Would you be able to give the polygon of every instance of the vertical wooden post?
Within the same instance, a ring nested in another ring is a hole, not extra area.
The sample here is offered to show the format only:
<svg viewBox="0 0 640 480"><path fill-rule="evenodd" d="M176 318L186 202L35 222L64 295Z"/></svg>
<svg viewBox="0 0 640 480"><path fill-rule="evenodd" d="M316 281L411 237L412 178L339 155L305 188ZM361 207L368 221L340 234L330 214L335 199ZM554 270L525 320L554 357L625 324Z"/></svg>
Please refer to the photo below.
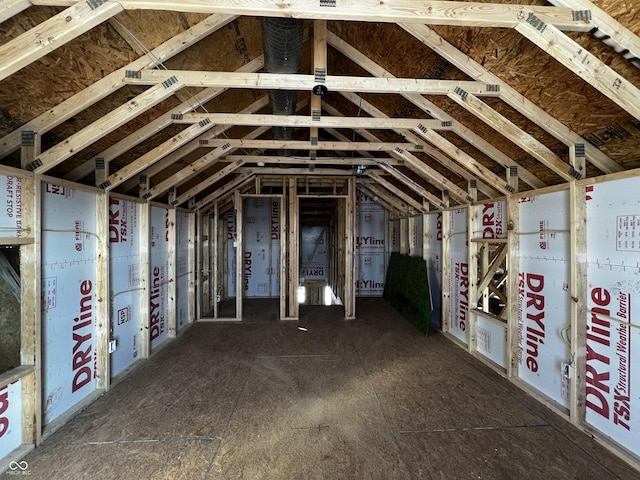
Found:
<svg viewBox="0 0 640 480"><path fill-rule="evenodd" d="M321 85L325 83L327 72L327 20L314 20L314 25L313 29L314 35L313 57L314 65L315 85ZM310 101L312 115L318 118L321 114L322 106L322 97L312 92ZM310 130L310 142L317 145L318 139L318 128L313 126ZM316 155L316 150L310 150L310 159L315 161Z"/></svg>
<svg viewBox="0 0 640 480"><path fill-rule="evenodd" d="M586 175L586 161L585 144L575 144L570 146L569 153L569 162L572 168L571 167L570 173L577 179L584 178Z"/></svg>
<svg viewBox="0 0 640 480"><path fill-rule="evenodd" d="M423 199L423 206L424 212L422 216L423 220L423 250L422 255L424 260L428 263L428 259L429 237L430 234L429 229L429 215L428 213L430 209L430 203L425 199Z"/></svg>
<svg viewBox="0 0 640 480"><path fill-rule="evenodd" d="M451 312L451 293L450 289L451 281L450 256L450 240L451 236L450 229L452 211L444 210L442 212L442 303L441 307L442 317L441 324L442 332L448 332Z"/></svg>
<svg viewBox="0 0 640 480"><path fill-rule="evenodd" d="M243 310L242 312L243 294L244 264L244 242L243 238L244 216L244 210L243 205L244 199L241 197L239 189L234 192L234 206L236 214L236 319L242 320Z"/></svg>
<svg viewBox="0 0 640 480"><path fill-rule="evenodd" d="M33 242L20 246L21 286L21 365L33 365L35 371L22 379L22 418L23 444L39 444L41 440L42 422L42 403L41 399L42 385L41 346L41 215L41 196L42 188L40 175L26 175L21 178L23 231L19 234L23 237L31 237ZM23 151L22 162L31 163L37 156L38 148L27 154Z"/></svg>
<svg viewBox="0 0 640 480"><path fill-rule="evenodd" d="M470 203L468 209L468 262L469 268L468 279L469 283L468 296L469 321L468 342L468 347L470 352L475 352L477 349L477 316L471 311L477 309L479 295L478 288L478 257L479 243L470 240L476 238L476 234L479 230L478 209L474 202L477 200L477 185L475 180L469 181L469 199Z"/></svg>
<svg viewBox="0 0 640 480"><path fill-rule="evenodd" d="M220 265L219 250L219 236L220 230L219 226L220 222L219 215L219 205L216 200L214 207L213 222L209 221L208 230L210 237L213 235L213 252L209 251L209 259L205 266L208 270L209 280L210 284L212 284L213 292L210 291L210 301L213 302L213 318L218 318L219 312L218 298L219 280L218 270L225 271L224 265ZM209 247L211 243L210 239Z"/></svg>
<svg viewBox="0 0 640 480"><path fill-rule="evenodd" d="M196 250L197 246L196 231L197 233L196 222L197 220L195 212L190 212L188 216L189 221L188 226L188 257L187 261L188 275L188 322L192 324L195 320L195 315L196 309L195 305L196 301L196 289L197 281L196 276L197 266L196 262L199 257Z"/></svg>
<svg viewBox="0 0 640 480"><path fill-rule="evenodd" d="M21 169L27 169L27 165L31 164L38 156L41 152L41 137L39 133L32 131L21 131ZM39 184L37 188L41 188Z"/></svg>
<svg viewBox="0 0 640 480"><path fill-rule="evenodd" d="M355 242L356 220L356 181L355 177L349 177L348 182L348 195L346 201L345 263L346 270L345 275L345 319L355 319Z"/></svg>
<svg viewBox="0 0 640 480"><path fill-rule="evenodd" d="M196 320L202 319L202 311L203 303L208 296L205 292L205 288L209 287L205 286L204 277L204 266L206 249L205 244L209 242L205 240L205 234L203 234L204 223L202 213L199 210L195 212L195 217L194 222L196 226L195 246L196 250L195 280L196 290L197 293L195 299L195 314Z"/></svg>
<svg viewBox="0 0 640 480"><path fill-rule="evenodd" d="M286 190L283 186L283 193L280 199L280 263L279 267L280 277L280 287L279 291L280 299L280 320L287 318L287 287L288 283L287 270L287 211L285 206L287 201Z"/></svg>
<svg viewBox="0 0 640 480"><path fill-rule="evenodd" d="M97 318L96 339L96 389L108 390L110 386L110 362L109 343L112 337L111 318L110 266L109 247L109 192L99 192L96 197L96 212L97 218L96 229L98 256L97 287L96 318Z"/></svg>
<svg viewBox="0 0 640 480"><path fill-rule="evenodd" d="M511 195L507 196L507 246L508 250L507 261L507 270L508 274L507 287L507 297L509 300L506 311L507 329L507 377L513 378L518 376L519 360L519 310L518 306L519 290L519 197Z"/></svg>
<svg viewBox="0 0 640 480"><path fill-rule="evenodd" d="M146 202L141 205L140 212L140 224L141 228L140 239L140 286L143 292L141 296L140 315L140 357L146 359L150 357L150 292L149 288L150 282L150 245L151 233L150 224L151 220L150 207L150 203Z"/></svg>
<svg viewBox="0 0 640 480"><path fill-rule="evenodd" d="M586 413L585 397L586 393L586 320L582 312L586 312L587 304L587 263L586 240L586 191L585 186L570 182L570 277L571 285L570 289L571 297L570 313L571 317L571 357L572 361L570 375L570 418L574 424L579 425L584 422Z"/></svg>
<svg viewBox="0 0 640 480"><path fill-rule="evenodd" d="M299 239L298 235L299 213L299 202L297 194L297 178L289 178L289 230L288 234L289 254L289 308L288 319L299 319L299 306L297 296L297 291L299 280Z"/></svg>
<svg viewBox="0 0 640 480"><path fill-rule="evenodd" d="M177 270L177 212L175 207L168 207L168 270L167 274L168 282L167 288L168 298L168 338L175 338L177 333L177 285L178 281Z"/></svg>

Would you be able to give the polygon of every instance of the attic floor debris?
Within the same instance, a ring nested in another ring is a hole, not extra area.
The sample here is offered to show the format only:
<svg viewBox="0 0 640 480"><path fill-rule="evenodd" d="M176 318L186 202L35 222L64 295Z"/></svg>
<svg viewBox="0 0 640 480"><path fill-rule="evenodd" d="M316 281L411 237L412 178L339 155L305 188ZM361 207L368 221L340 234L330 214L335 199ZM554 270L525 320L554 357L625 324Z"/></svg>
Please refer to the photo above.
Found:
<svg viewBox="0 0 640 480"><path fill-rule="evenodd" d="M597 478L602 480L637 478L637 474L613 455L526 394L438 334L425 338L381 299L359 299L356 319L346 323L338 309L313 306L303 307L300 322L237 324L198 324L139 367L25 458L32 479L122 478L187 479L316 479L521 478L534 479Z"/></svg>

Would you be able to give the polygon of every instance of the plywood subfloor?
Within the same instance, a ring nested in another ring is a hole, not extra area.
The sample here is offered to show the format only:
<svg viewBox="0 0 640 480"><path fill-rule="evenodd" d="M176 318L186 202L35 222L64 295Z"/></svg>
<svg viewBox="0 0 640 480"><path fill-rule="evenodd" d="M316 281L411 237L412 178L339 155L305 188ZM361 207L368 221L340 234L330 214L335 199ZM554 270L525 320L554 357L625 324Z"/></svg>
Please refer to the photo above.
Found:
<svg viewBox="0 0 640 480"><path fill-rule="evenodd" d="M239 324L196 324L151 360L144 363L25 458L32 479L272 479L276 480L321 479L592 479L637 479L640 475L611 454L439 334L424 337L380 299L360 299L356 321L344 322L341 307L304 307L300 321Z"/></svg>

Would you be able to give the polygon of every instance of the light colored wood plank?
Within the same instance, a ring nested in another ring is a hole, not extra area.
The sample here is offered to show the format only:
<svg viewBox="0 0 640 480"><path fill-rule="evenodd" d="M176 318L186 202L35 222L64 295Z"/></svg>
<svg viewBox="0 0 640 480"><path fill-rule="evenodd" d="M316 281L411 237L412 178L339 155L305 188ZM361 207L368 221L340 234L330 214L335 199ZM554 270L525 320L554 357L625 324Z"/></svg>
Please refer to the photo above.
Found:
<svg viewBox="0 0 640 480"><path fill-rule="evenodd" d="M313 162L314 165L331 166L350 166L352 167L360 165L376 167L382 162L388 165L396 166L405 164L401 161L390 157L372 157L368 158L362 157L335 157L317 157ZM309 157L266 156L262 155L227 155L226 159L230 162L242 159L247 163L271 165L276 164L309 165Z"/></svg>
<svg viewBox="0 0 640 480"><path fill-rule="evenodd" d="M3 22L31 6L31 2L28 0L2 0L0 3L0 23Z"/></svg>
<svg viewBox="0 0 640 480"><path fill-rule="evenodd" d="M369 177L373 179L381 186L392 193L400 198L404 202L409 205L413 206L418 212L423 212L425 211L422 203L416 200L394 185L386 180L380 175L372 171L367 171L366 174Z"/></svg>
<svg viewBox="0 0 640 480"><path fill-rule="evenodd" d="M110 267L109 232L109 194L101 191L96 197L96 223L97 251L98 255L96 276L97 282L95 309L96 321L96 359L95 372L97 389L109 390L111 381L111 375L109 347L111 324Z"/></svg>
<svg viewBox="0 0 640 480"><path fill-rule="evenodd" d="M427 166L420 160L411 154L406 152L400 153L396 151L393 155L397 158L401 158L407 162L407 166L415 170L420 169L417 173L431 181L442 189L447 189L453 192L454 197L461 203L467 203L466 193L443 175L439 174L436 170ZM429 145L424 145L423 152L449 169L460 175L467 180L474 177L467 169L463 163L457 161L455 156L451 157L447 157L434 148ZM342 93L342 95L353 103L358 105L364 111L373 116L383 118L389 117L370 103L351 93ZM416 144L424 144L424 139L419 136L401 129L393 129L406 139L411 141ZM488 186L479 185L483 192L491 194L491 197L499 196L499 192ZM370 141L374 138L371 134L359 128L357 132ZM430 130L431 134L435 136L439 134Z"/></svg>
<svg viewBox="0 0 640 480"><path fill-rule="evenodd" d="M375 0L344 0L330 7L312 0L292 0L284 4L280 3L258 2L251 0L236 0L232 2L225 0L183 0L179 2L164 0L120 0L125 9L144 9L207 13L217 12L241 15L336 20L381 22L411 22L425 24L490 27L513 27L519 20L525 8L534 12L547 22L552 23L563 29L581 31L589 31L590 23L586 21L575 21L572 16L572 9L564 8L527 5L526 6L455 1L421 1L418 7L412 0L394 0L394 2L382 2ZM56 4L66 5L68 0L47 0Z"/></svg>
<svg viewBox="0 0 640 480"><path fill-rule="evenodd" d="M197 123L190 126L178 134L172 137L108 177L106 182L100 186L103 188L112 189L124 182L126 180L141 172L161 159L210 129L215 125L211 123L205 123L199 124Z"/></svg>
<svg viewBox="0 0 640 480"><path fill-rule="evenodd" d="M411 143L364 142L319 141L316 145L309 141L285 140L263 140L235 139L219 138L217 139L201 141L201 147L218 147L228 143L232 147L254 149L266 149L275 150L286 149L307 150L330 151L334 150L355 151L392 151L398 148L409 151L422 151L422 147Z"/></svg>
<svg viewBox="0 0 640 480"><path fill-rule="evenodd" d="M23 130L21 133L21 168L25 169L27 165L34 161L41 152L41 135L33 131Z"/></svg>
<svg viewBox="0 0 640 480"><path fill-rule="evenodd" d="M324 116L318 119L304 115L286 115L246 114L228 114L224 113L212 114L189 113L184 115L181 119L176 119L174 123L198 123L208 118L216 124L251 126L279 126L331 128L357 128L380 129L402 128L411 129L417 128L421 125L428 129L439 130L451 130L451 126L438 120L432 120L392 118L356 117L332 117Z"/></svg>
<svg viewBox="0 0 640 480"><path fill-rule="evenodd" d="M0 80L4 79L34 61L42 57L122 11L123 7L117 2L108 1L94 9L86 2L78 2L65 10L0 47L0 56L3 60L0 70Z"/></svg>
<svg viewBox="0 0 640 480"><path fill-rule="evenodd" d="M507 377L514 379L518 377L519 361L519 303L517 300L520 294L519 279L519 259L520 253L518 228L519 222L519 196L510 194L507 198L507 237L508 241L507 246L508 251L507 256L507 270L508 274L507 285L507 296L509 300L505 314L507 322Z"/></svg>
<svg viewBox="0 0 640 480"><path fill-rule="evenodd" d="M144 293L140 295L139 336L139 357L143 359L148 359L151 353L150 324L150 290L151 246L151 218L150 203L143 203L140 209L140 287Z"/></svg>
<svg viewBox="0 0 640 480"><path fill-rule="evenodd" d="M355 177L350 177L347 182L348 186L348 195L345 202L346 214L345 256L345 300L344 304L345 312L345 320L356 319L356 285L355 272L356 270L355 259L356 212L356 181Z"/></svg>
<svg viewBox="0 0 640 480"><path fill-rule="evenodd" d="M109 147L105 150L96 155L96 157L103 158L107 164L112 160L123 154L159 132L161 130L172 124L172 115L183 114L190 112L195 106L203 105L226 91L228 89L209 88L195 94L192 98L157 118ZM85 162L64 176L70 180L77 181L92 173L94 169L93 162ZM237 70L250 72L258 70L263 67L263 56L260 56Z"/></svg>
<svg viewBox="0 0 640 480"><path fill-rule="evenodd" d="M155 66L158 61L163 62L191 46L201 39L232 21L236 17L224 15L212 15L184 32L177 35L151 51L150 55L142 57L108 75L32 120L21 127L0 139L0 159L20 147L21 136L20 131L25 130L34 131L43 134L112 93L123 86L122 78L127 70L138 70Z"/></svg>
<svg viewBox="0 0 640 480"><path fill-rule="evenodd" d="M216 125L213 129L204 133L168 155L145 168L145 162L141 161L138 165L144 169L140 172L145 175L150 179L155 175L185 156L199 148L199 141L217 137L224 134L232 125ZM268 98L266 95L238 113L250 113L260 110L268 105ZM135 187L136 181L133 176L137 173L131 174L121 169L119 172L124 176L128 176L130 180L125 180L122 184L122 189L127 192Z"/></svg>
<svg viewBox="0 0 640 480"><path fill-rule="evenodd" d="M205 155L173 175L149 191L148 198L152 198L164 192L173 186L177 187L212 165L225 155L233 152L234 149L223 146ZM187 191L179 195L175 202L176 206L192 198L198 193L212 185L221 178L214 174L209 177ZM255 130L245 137L250 138L263 134L267 127L263 127ZM236 168L244 164L244 160L238 160L234 162Z"/></svg>
<svg viewBox="0 0 640 480"><path fill-rule="evenodd" d="M452 122L453 131L466 141L487 155L495 161L506 167L517 165L515 161L496 148L486 140L456 120L447 113L421 95L402 93L401 95L427 114L439 120ZM333 33L329 32L328 37L329 44L333 47L376 77L389 78L395 78L392 74L366 56ZM524 181L535 188L544 187L545 183L525 169L521 168L520 173Z"/></svg>
<svg viewBox="0 0 640 480"><path fill-rule="evenodd" d="M183 203L192 198L198 193L219 181L236 170L243 165L243 160L238 160L222 169L214 174L209 176L206 180L200 183L191 189L177 197L176 201L176 205Z"/></svg>
<svg viewBox="0 0 640 480"><path fill-rule="evenodd" d="M640 67L640 38L635 34L588 0L549 0L549 3L559 7L571 8L575 10L589 11L591 16L593 25L597 28L597 31L591 31L592 35L603 40L605 44L612 47L616 52L620 52L626 59L633 60L633 64L637 67ZM628 53L621 53L624 51Z"/></svg>
<svg viewBox="0 0 640 480"><path fill-rule="evenodd" d="M313 28L314 41L313 50L313 62L314 74L317 84L324 84L327 73L327 20L315 20ZM310 104L311 102L311 112L319 112L321 115L322 107L322 97L311 92ZM318 140L318 127L311 127L309 135L311 140ZM313 151L311 155L316 154Z"/></svg>
<svg viewBox="0 0 640 480"><path fill-rule="evenodd" d="M536 17L530 17L529 21L518 24L516 30L585 81L595 88L637 119L640 119L640 89L604 63L553 25L541 24Z"/></svg>
<svg viewBox="0 0 640 480"><path fill-rule="evenodd" d="M279 232L280 236L279 243L280 254L279 261L279 319L282 320L287 316L287 289L288 285L287 268L287 213L286 190L285 182L283 179L282 194L279 198L280 200L280 207L279 211L280 219L280 227Z"/></svg>
<svg viewBox="0 0 640 480"><path fill-rule="evenodd" d="M585 421L586 409L586 388L587 328L584 314L587 310L587 245L586 224L587 220L586 209L586 190L584 185L577 185L573 182L569 184L570 206L570 256L571 260L570 265L570 325L571 357L572 361L570 375L570 418L572 422L579 425Z"/></svg>
<svg viewBox="0 0 640 480"><path fill-rule="evenodd" d="M442 211L442 260L441 264L442 274L442 285L447 286L451 285L450 250L451 226L451 215L450 211ZM450 289L445 287L441 292L441 331L446 334L449 330L449 327L451 310L450 306L451 293ZM443 203L448 205L448 199L443 196Z"/></svg>
<svg viewBox="0 0 640 480"><path fill-rule="evenodd" d="M38 173L44 173L80 151L100 138L110 133L167 98L185 85L177 81L169 86L159 85L152 87L128 102L100 118L70 137L41 154L34 162L26 167Z"/></svg>
<svg viewBox="0 0 640 480"><path fill-rule="evenodd" d="M500 98L512 107L556 138L569 146L576 144L585 144L588 160L595 166L605 173L617 172L624 169L617 163L583 138L543 110L498 77L487 70L482 66L452 45L439 35L425 25L400 24L400 26L407 31L428 47L451 63L472 78L480 80L493 84L500 85Z"/></svg>
<svg viewBox="0 0 640 480"><path fill-rule="evenodd" d="M236 318L241 319L243 318L243 311L244 273L245 275L244 266L244 201L240 196L240 191L236 190L234 193L234 207L236 219L236 274L236 286L235 290L236 294Z"/></svg>
<svg viewBox="0 0 640 480"><path fill-rule="evenodd" d="M130 72L122 79L126 83L136 85L152 85L161 83L173 76L177 77L186 86L197 87L235 88L254 89L275 89L311 91L317 83L314 75L298 74L256 73L200 71L180 70L143 70L138 72ZM477 95L494 97L500 95L491 86L482 82L447 80L386 78L339 76L326 76L325 85L329 91L348 91L366 93L415 93L437 95L444 95L458 87Z"/></svg>
<svg viewBox="0 0 640 480"><path fill-rule="evenodd" d="M231 191L241 187L246 182L254 178L253 174L240 174L232 181L208 195L201 200L195 203L194 208L198 210L202 209L208 205L214 202Z"/></svg>
<svg viewBox="0 0 640 480"><path fill-rule="evenodd" d="M294 319L299 319L299 306L297 298L297 290L299 283L299 239L298 235L299 229L299 201L297 195L297 180L291 177L288 182L288 203L289 207L288 222L288 240L287 238L289 257L287 263L289 267L288 270L288 291L289 301L287 318Z"/></svg>
<svg viewBox="0 0 640 480"><path fill-rule="evenodd" d="M478 162L472 157L432 130L425 132L415 129L414 131L420 137L431 142L435 146L457 161L473 174L478 176L504 194L509 193L509 185L503 180Z"/></svg>
<svg viewBox="0 0 640 480"><path fill-rule="evenodd" d="M483 121L497 132L511 141L527 153L542 163L566 181L571 181L576 179L569 174L569 165L563 161L547 147L530 135L522 130L512 122L473 95L466 92L459 91L456 93L450 93L448 97L475 116Z"/></svg>
<svg viewBox="0 0 640 480"><path fill-rule="evenodd" d="M177 212L175 208L168 208L168 251L167 255L168 267L167 277L169 279L167 288L168 296L168 334L169 338L175 338L177 334L177 282L178 278L177 273Z"/></svg>
<svg viewBox="0 0 640 480"><path fill-rule="evenodd" d="M479 255L477 243L468 243L468 300L469 310L472 310L478 303L479 296L483 289L478 284L479 270ZM468 349L471 354L477 352L478 323L476 315L470 313L468 317ZM467 210L468 227L467 230L467 238L471 237L471 232L475 232L479 230L478 209L471 205Z"/></svg>

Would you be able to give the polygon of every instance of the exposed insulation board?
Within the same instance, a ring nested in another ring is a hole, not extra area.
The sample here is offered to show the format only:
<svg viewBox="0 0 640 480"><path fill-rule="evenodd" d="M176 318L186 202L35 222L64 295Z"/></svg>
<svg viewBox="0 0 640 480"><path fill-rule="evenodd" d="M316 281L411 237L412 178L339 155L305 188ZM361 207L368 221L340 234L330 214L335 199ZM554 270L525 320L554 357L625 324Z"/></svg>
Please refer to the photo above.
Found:
<svg viewBox="0 0 640 480"><path fill-rule="evenodd" d="M472 238L481 238L485 239L498 238L506 238L507 233L506 226L506 201L500 201L498 202L484 203L476 207L478 220L477 225L477 230L471 233Z"/></svg>
<svg viewBox="0 0 640 480"><path fill-rule="evenodd" d="M256 197L258 198L246 198L244 206L244 227L243 278L244 286L243 295L247 297L278 297L279 289L280 229L280 198L272 198ZM326 270L326 265L323 271L322 265L312 264L309 271L320 272L318 278L324 278ZM319 252L316 258L320 258Z"/></svg>
<svg viewBox="0 0 640 480"><path fill-rule="evenodd" d="M150 333L151 349L155 348L165 341L168 337L168 284L175 279L168 278L169 272L169 233L168 208L151 205L151 221L150 276L151 281L150 290Z"/></svg>
<svg viewBox="0 0 640 480"><path fill-rule="evenodd" d="M237 266L236 257L236 242L237 238L236 221L235 215L233 210L230 210L226 215L227 248L228 252L227 259L228 278L227 283L227 297L236 297L236 264Z"/></svg>
<svg viewBox="0 0 640 480"><path fill-rule="evenodd" d="M468 302L469 294L469 268L468 259L469 255L468 240L468 208L462 208L448 211L450 225L449 248L450 283L449 288L450 296L449 321L449 332L465 344L468 344L469 306Z"/></svg>
<svg viewBox="0 0 640 480"><path fill-rule="evenodd" d="M0 207L0 237L12 237L19 238L23 236L22 227L22 178L17 176L0 175L0 195L2 195L2 203Z"/></svg>
<svg viewBox="0 0 640 480"><path fill-rule="evenodd" d="M410 238L410 250L409 254L412 256L417 256L422 257L423 255L424 233L423 235L423 216L413 217L410 222L411 227L409 232Z"/></svg>
<svg viewBox="0 0 640 480"><path fill-rule="evenodd" d="M0 389L0 459L4 457L17 448L22 445L22 381L18 380Z"/></svg>
<svg viewBox="0 0 640 480"><path fill-rule="evenodd" d="M356 292L357 296L381 296L384 289L384 282L386 271L385 240L385 213L384 208L365 195L358 195L356 208Z"/></svg>
<svg viewBox="0 0 640 480"><path fill-rule="evenodd" d="M426 247L425 249L431 299L432 299L432 322L439 327L441 325L442 305L442 218L442 212L438 212L427 215L426 230Z"/></svg>
<svg viewBox="0 0 640 480"><path fill-rule="evenodd" d="M640 363L633 361L632 352L640 352L640 325L634 314L640 310L640 196L637 179L630 178L587 186L586 204L587 216L587 311L583 318L587 323L586 421L621 445L637 453L640 442Z"/></svg>
<svg viewBox="0 0 640 480"><path fill-rule="evenodd" d="M117 349L110 355L112 377L116 376L132 364L138 357L140 349L140 337L141 303L145 297L144 292L141 288L141 247L140 203L110 197L109 214L109 236L111 269L110 274L110 281L112 305L111 310L111 320L112 338L116 340Z"/></svg>
<svg viewBox="0 0 640 480"><path fill-rule="evenodd" d="M519 225L518 229L520 246L519 277L519 290L518 373L520 378L560 405L569 407L569 377L563 375L562 362L570 363L571 355L566 330L570 323L570 303L569 280L570 271L569 254L570 243L569 226L569 190L564 190L546 194L521 198L519 205Z"/></svg>
<svg viewBox="0 0 640 480"><path fill-rule="evenodd" d="M476 332L477 346L477 351L482 355L496 364L506 369L507 363L507 331L506 324L502 325L492 320L481 312L477 312L477 328Z"/></svg>
<svg viewBox="0 0 640 480"><path fill-rule="evenodd" d="M177 269L177 326L178 332L187 326L190 320L189 299L189 276L190 272L189 263L189 213L182 211L176 211Z"/></svg>
<svg viewBox="0 0 640 480"><path fill-rule="evenodd" d="M302 226L300 229L300 282L307 280L326 280L328 274L327 251L327 242L328 228L321 226Z"/></svg>
<svg viewBox="0 0 640 480"><path fill-rule="evenodd" d="M42 333L43 395L43 423L47 424L84 399L96 389L95 375L96 349L96 306L99 287L97 278L99 269L107 268L97 262L99 253L96 233L96 194L45 182L42 186Z"/></svg>

